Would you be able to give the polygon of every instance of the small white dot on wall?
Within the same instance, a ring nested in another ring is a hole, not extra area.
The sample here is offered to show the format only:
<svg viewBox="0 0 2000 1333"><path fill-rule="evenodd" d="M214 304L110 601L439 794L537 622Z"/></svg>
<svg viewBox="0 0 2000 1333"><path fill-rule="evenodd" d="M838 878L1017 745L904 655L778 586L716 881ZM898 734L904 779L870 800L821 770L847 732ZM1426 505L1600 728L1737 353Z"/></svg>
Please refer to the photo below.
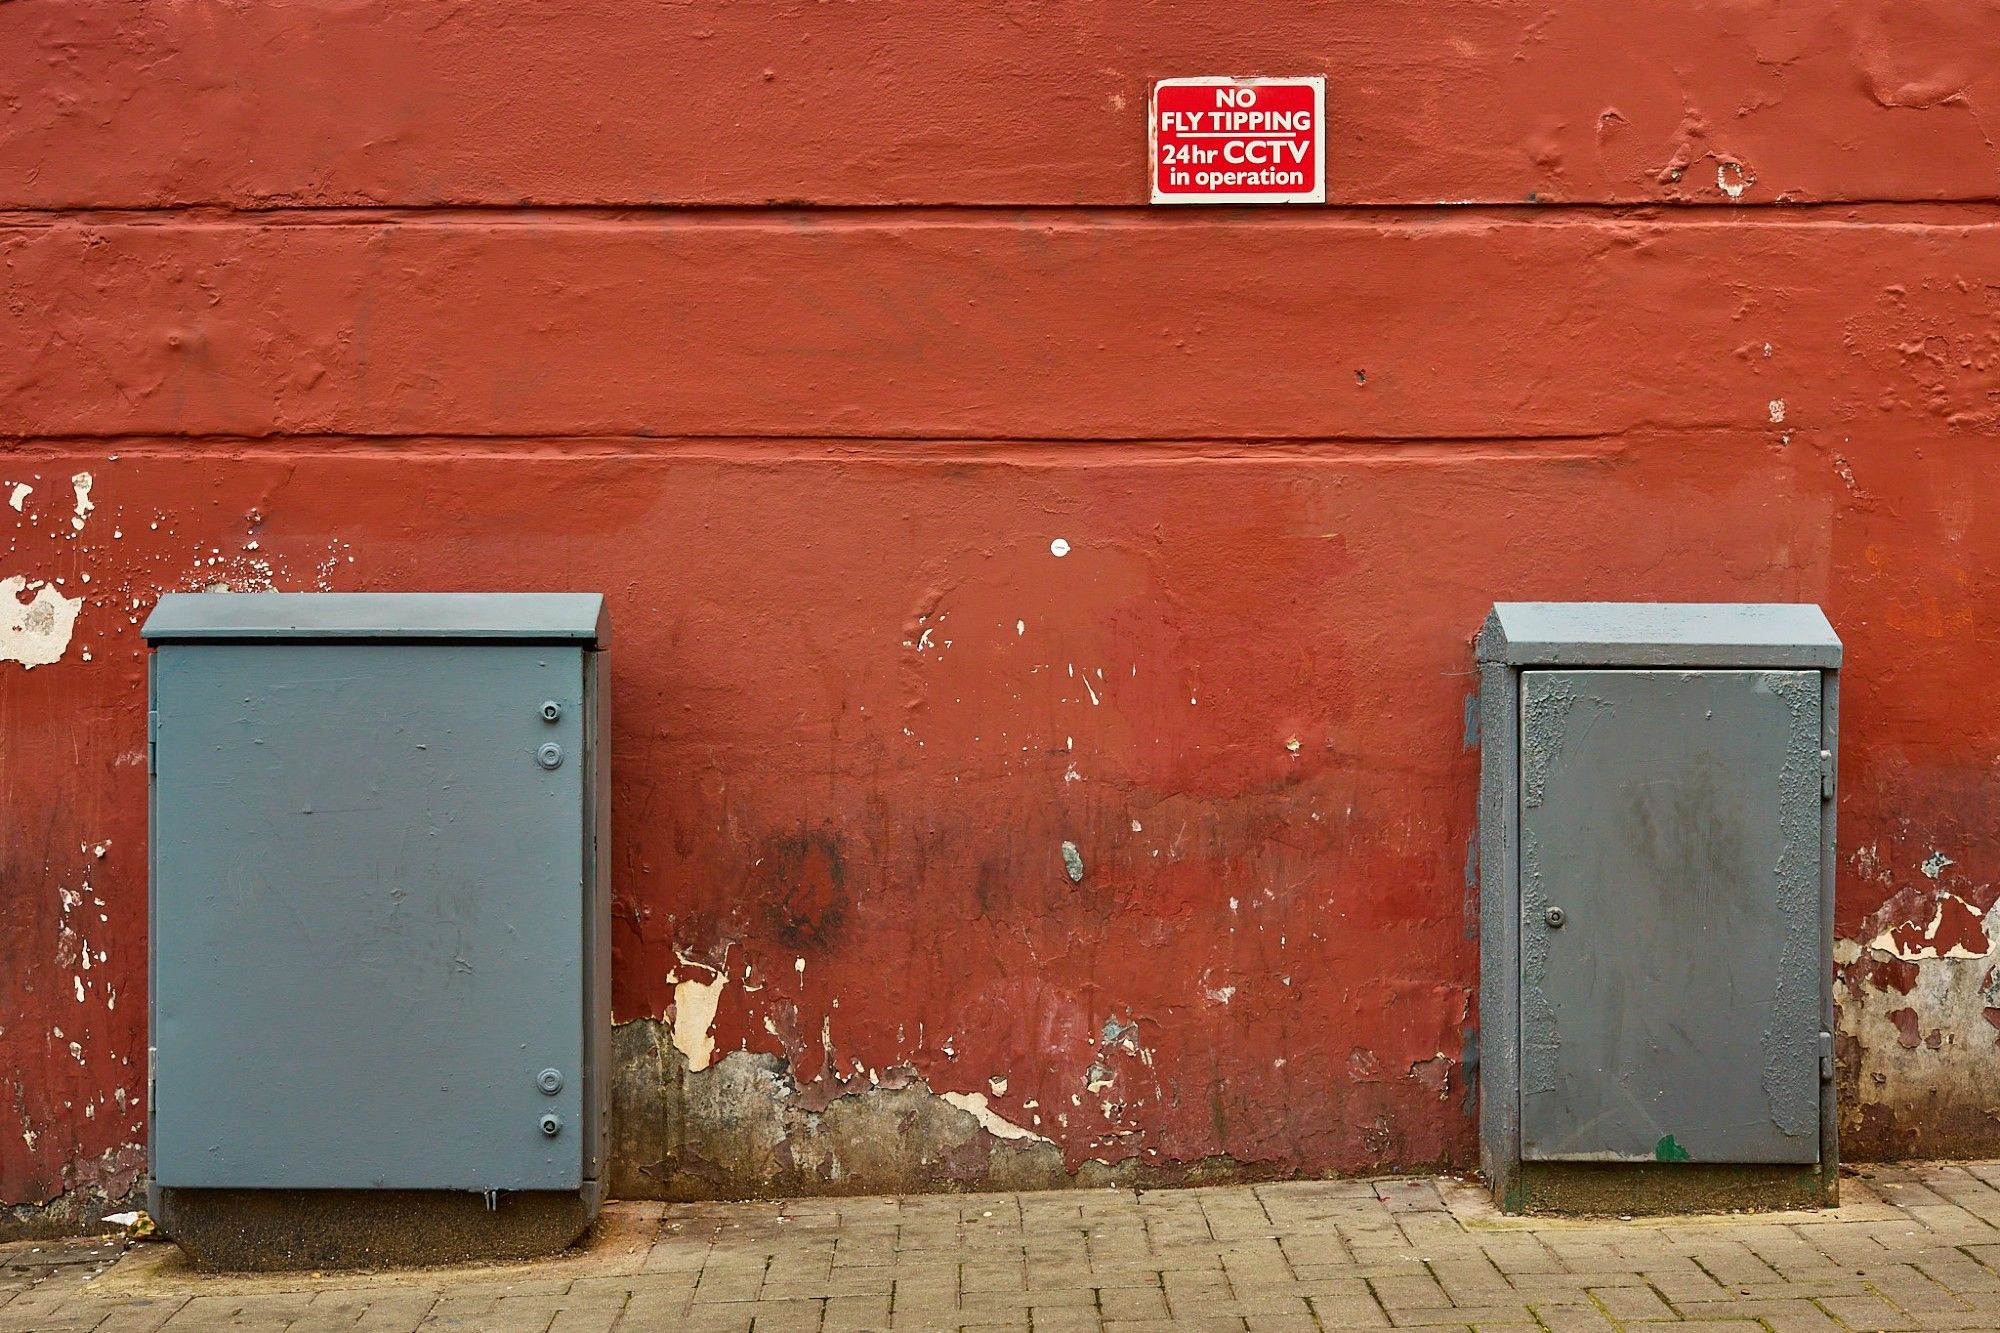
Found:
<svg viewBox="0 0 2000 1333"><path fill-rule="evenodd" d="M1051 554L1058 558L1066 556L1070 550L1070 544L1064 539L1059 537L1053 540L1050 545Z"/></svg>

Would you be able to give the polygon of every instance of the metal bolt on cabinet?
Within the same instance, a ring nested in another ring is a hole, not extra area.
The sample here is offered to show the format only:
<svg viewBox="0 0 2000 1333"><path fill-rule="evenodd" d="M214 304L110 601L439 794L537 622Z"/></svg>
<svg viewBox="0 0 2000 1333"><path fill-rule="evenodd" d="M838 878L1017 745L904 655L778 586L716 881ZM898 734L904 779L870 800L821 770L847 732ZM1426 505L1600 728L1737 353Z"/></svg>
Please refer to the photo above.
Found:
<svg viewBox="0 0 2000 1333"><path fill-rule="evenodd" d="M154 1214L199 1263L228 1268L305 1267L519 1255L564 1247L586 1227L600 1205L608 1134L607 621L597 594L202 594L164 596L143 628L151 656L151 1198Z"/></svg>
<svg viewBox="0 0 2000 1333"><path fill-rule="evenodd" d="M1500 603L1476 639L1481 678L1480 868L1482 931L1481 1163L1509 1211L1666 1212L1833 1203L1838 1182L1832 1079L1831 929L1840 640L1815 605Z"/></svg>

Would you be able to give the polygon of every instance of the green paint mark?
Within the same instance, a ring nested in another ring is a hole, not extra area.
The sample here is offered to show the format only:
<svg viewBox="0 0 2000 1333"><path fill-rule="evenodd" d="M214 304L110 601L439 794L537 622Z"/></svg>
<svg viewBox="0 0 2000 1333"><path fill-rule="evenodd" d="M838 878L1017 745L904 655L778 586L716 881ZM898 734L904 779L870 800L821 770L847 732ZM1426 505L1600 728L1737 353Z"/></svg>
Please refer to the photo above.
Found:
<svg viewBox="0 0 2000 1333"><path fill-rule="evenodd" d="M1692 1160L1690 1154L1678 1144L1673 1135L1669 1134L1659 1138L1655 1148L1655 1159L1661 1162L1687 1162Z"/></svg>

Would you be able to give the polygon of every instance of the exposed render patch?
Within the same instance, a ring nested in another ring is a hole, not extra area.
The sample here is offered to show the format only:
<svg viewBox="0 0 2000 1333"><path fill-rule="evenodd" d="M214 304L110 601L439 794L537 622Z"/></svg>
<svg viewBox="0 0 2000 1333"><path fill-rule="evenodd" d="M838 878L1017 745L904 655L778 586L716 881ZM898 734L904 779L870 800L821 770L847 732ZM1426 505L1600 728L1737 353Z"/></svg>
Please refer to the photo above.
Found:
<svg viewBox="0 0 2000 1333"><path fill-rule="evenodd" d="M0 580L0 660L17 662L29 669L58 662L69 646L83 598L66 598L50 584L40 583L31 599L21 600L29 585L23 575Z"/></svg>
<svg viewBox="0 0 2000 1333"><path fill-rule="evenodd" d="M2000 1062L1993 1057L2000 1030L2000 904L1982 913L1962 898L1934 892L1927 881L1898 893L1868 924L1872 939L1840 939L1835 947L1837 1016L1841 1073L1848 1086L1841 1098L1842 1133L1890 1134L1895 1151L1904 1153L1955 1152L1961 1143L1983 1141L2000 1101Z"/></svg>
<svg viewBox="0 0 2000 1333"><path fill-rule="evenodd" d="M73 530L80 532L84 529L88 516L96 508L90 497L92 478L88 472L79 472L71 478L74 494L74 513L71 521Z"/></svg>
<svg viewBox="0 0 2000 1333"><path fill-rule="evenodd" d="M981 1093L944 1092L938 1095L948 1103L970 1114L982 1129L1000 1139L1051 1142L1046 1137L1006 1120L991 1109L986 1095Z"/></svg>
<svg viewBox="0 0 2000 1333"><path fill-rule="evenodd" d="M708 1068L714 1057L715 1044L712 1031L721 993L728 980L726 972L718 970L708 981L689 979L675 983L671 1041L686 1061L689 1069L697 1072Z"/></svg>

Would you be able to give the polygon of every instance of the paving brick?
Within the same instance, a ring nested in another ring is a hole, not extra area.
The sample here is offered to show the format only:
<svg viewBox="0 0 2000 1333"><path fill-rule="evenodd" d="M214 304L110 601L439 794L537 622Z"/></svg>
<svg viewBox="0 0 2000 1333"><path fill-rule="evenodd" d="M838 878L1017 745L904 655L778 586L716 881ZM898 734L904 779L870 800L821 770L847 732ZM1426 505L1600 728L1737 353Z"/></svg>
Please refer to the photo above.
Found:
<svg viewBox="0 0 2000 1333"><path fill-rule="evenodd" d="M1464 1209L1465 1185L1408 1178L1146 1192L1116 1191L621 1208L658 1239L640 1253L580 1252L517 1268L381 1273L343 1284L303 1276L213 1280L159 1265L156 1246L119 1258L101 1243L0 1248L0 1333L160 1333L212 1329L329 1333L412 1333L416 1330L571 1333L683 1328L691 1333L989 1328L1027 1333L1151 1329L1378 1330L1395 1326L1476 1333L1605 1333L1675 1327L1771 1333L2000 1328L2000 1162L1869 1169L1842 1184L1849 1205L1826 1215L1591 1223L1510 1221Z"/></svg>

